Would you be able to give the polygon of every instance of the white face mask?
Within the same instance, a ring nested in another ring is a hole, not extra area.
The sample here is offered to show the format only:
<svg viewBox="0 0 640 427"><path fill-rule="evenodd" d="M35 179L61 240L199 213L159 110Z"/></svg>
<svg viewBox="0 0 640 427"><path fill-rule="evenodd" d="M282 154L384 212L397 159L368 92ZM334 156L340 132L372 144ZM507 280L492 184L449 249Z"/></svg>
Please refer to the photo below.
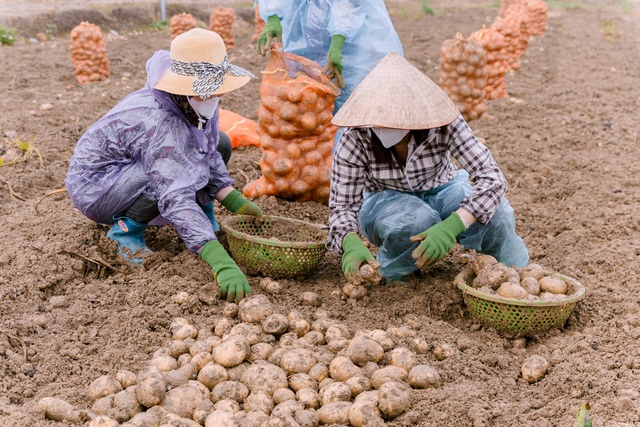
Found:
<svg viewBox="0 0 640 427"><path fill-rule="evenodd" d="M216 97L206 100L201 101L195 100L192 96L187 99L189 103L197 114L201 117L207 119L211 119L215 113L218 107L220 97Z"/></svg>
<svg viewBox="0 0 640 427"><path fill-rule="evenodd" d="M389 148L399 143L409 132L409 130L403 129L381 128L377 128L373 127L372 130L380 140L382 144L385 148Z"/></svg>

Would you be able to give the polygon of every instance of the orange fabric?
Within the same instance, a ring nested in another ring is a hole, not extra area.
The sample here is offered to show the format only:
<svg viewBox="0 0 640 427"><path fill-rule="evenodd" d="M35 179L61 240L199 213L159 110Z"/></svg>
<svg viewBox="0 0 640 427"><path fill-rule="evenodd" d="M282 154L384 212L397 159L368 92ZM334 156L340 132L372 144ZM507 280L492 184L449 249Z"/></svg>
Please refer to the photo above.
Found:
<svg viewBox="0 0 640 427"><path fill-rule="evenodd" d="M233 149L242 146L253 146L260 147L259 137L256 130L256 122L246 118L234 112L228 110L220 109L219 112L219 128L229 136Z"/></svg>

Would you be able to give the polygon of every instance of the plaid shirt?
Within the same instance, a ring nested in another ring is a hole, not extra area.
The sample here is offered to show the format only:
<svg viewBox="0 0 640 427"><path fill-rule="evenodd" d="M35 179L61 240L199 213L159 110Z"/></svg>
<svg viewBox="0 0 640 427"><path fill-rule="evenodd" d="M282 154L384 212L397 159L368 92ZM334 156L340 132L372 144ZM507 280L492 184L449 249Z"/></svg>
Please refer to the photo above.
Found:
<svg viewBox="0 0 640 427"><path fill-rule="evenodd" d="M328 247L341 255L343 238L350 232L358 232L358 214L363 202L363 193L379 192L385 190L393 190L408 193L419 193L433 189L449 182L456 176L458 169L450 160L451 154L469 174L471 180L475 183L472 194L461 202L460 207L472 213L480 223L486 223L491 219L507 189L506 180L487 147L480 143L460 114L454 122L442 128L430 129L426 140L413 142L404 168L395 161L392 165L376 162L372 149L371 130L367 128L347 128L336 148L331 175L329 234Z"/></svg>

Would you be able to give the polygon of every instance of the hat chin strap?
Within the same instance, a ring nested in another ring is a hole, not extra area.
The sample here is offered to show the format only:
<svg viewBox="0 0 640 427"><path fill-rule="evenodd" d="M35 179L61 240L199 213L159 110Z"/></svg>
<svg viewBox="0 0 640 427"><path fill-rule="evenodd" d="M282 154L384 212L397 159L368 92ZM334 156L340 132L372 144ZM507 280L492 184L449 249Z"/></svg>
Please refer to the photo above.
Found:
<svg viewBox="0 0 640 427"><path fill-rule="evenodd" d="M382 144L385 148L389 148L399 143L409 132L409 130L403 129L381 128L371 127L372 130L380 140Z"/></svg>

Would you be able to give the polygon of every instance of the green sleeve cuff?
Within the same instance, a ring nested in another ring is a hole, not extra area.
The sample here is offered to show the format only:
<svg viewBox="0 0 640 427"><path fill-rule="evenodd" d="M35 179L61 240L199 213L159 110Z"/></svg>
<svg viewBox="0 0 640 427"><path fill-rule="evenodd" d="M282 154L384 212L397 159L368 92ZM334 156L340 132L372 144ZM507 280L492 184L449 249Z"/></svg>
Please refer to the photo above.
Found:
<svg viewBox="0 0 640 427"><path fill-rule="evenodd" d="M464 223L460 217L455 211L444 222L446 223L449 229L456 236L465 231L466 227Z"/></svg>

